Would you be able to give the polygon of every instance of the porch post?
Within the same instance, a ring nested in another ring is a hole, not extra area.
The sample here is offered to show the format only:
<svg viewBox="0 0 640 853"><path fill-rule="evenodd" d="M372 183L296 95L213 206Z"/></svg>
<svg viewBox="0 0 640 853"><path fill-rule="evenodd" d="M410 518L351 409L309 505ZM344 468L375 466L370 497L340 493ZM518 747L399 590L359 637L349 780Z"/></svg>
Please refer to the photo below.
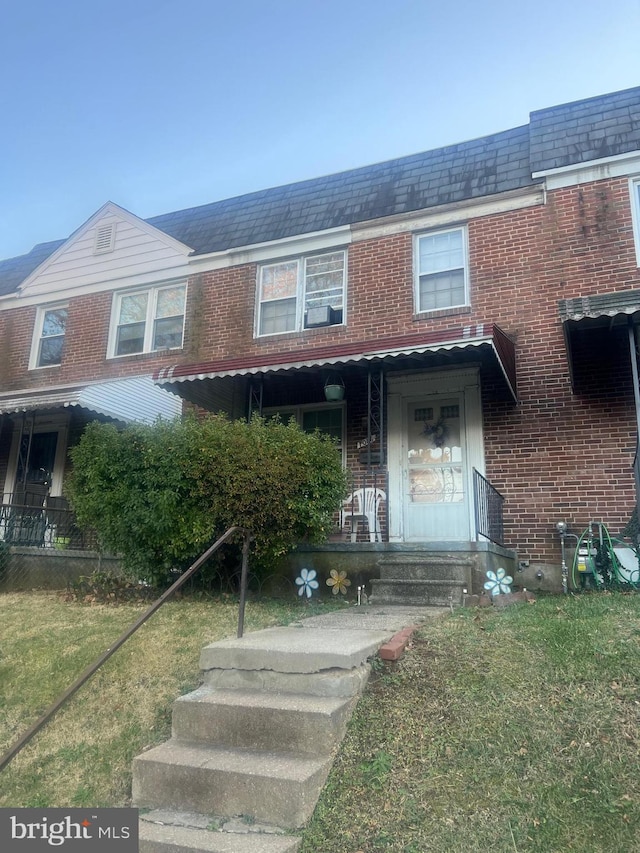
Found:
<svg viewBox="0 0 640 853"><path fill-rule="evenodd" d="M380 463L382 465L383 457L384 404L383 393L384 374L382 366L377 374L370 369L368 373L367 447L367 467L372 468L372 437L378 435Z"/></svg>
<svg viewBox="0 0 640 853"><path fill-rule="evenodd" d="M628 334L633 383L636 420L636 453L633 466L636 497L636 503L640 505L640 461L638 457L640 446L640 389L637 358L636 328L630 316L628 322Z"/></svg>
<svg viewBox="0 0 640 853"><path fill-rule="evenodd" d="M637 357L636 329L631 318L629 318L628 323L629 346L634 390L634 396L637 430L640 434L640 390Z"/></svg>
<svg viewBox="0 0 640 853"><path fill-rule="evenodd" d="M263 386L262 377L250 380L249 387L249 394L247 420L250 422L254 414L262 417L263 395Z"/></svg>

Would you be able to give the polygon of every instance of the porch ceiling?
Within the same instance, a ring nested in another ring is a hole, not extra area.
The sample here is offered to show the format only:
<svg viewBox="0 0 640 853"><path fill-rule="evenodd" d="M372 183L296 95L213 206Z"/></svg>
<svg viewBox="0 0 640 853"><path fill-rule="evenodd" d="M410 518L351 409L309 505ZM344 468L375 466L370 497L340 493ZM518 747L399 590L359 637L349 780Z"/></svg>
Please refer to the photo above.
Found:
<svg viewBox="0 0 640 853"><path fill-rule="evenodd" d="M355 369L372 364L383 365L394 370L425 369L479 362L498 397L516 400L515 344L498 326L491 324L477 324L452 329L442 332L430 332L357 343L350 343L264 355L174 366L159 370L154 377L157 384L191 402L206 408L214 408L218 400L229 400L232 393L243 388L246 380L253 376L277 376L338 368Z"/></svg>
<svg viewBox="0 0 640 853"><path fill-rule="evenodd" d="M88 411L95 414L125 423L134 421L150 423L158 417L173 418L181 413L181 403L172 395L166 393L154 383L150 376L145 376L88 385L47 388L0 394L0 415L36 411L51 411L75 407Z"/></svg>

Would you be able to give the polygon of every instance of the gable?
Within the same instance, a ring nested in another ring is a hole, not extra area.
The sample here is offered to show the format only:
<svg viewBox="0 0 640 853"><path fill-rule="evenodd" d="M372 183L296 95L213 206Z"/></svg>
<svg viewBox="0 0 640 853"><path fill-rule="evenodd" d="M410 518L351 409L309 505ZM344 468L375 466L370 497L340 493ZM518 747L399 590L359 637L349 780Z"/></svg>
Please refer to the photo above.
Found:
<svg viewBox="0 0 640 853"><path fill-rule="evenodd" d="M21 298L30 297L41 299L50 297L61 298L84 293L142 285L187 274L188 257L192 249L112 203L107 203L26 277L19 288Z"/></svg>

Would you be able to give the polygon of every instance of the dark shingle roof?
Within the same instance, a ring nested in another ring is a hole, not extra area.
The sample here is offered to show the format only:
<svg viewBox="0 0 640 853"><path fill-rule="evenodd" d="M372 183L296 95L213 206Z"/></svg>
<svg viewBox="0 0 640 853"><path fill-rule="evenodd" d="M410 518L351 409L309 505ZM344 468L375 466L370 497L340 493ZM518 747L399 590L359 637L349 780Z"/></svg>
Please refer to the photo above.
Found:
<svg viewBox="0 0 640 853"><path fill-rule="evenodd" d="M528 131L527 126L467 142L315 179L271 189L149 219L149 223L193 248L196 254L218 251L331 228L492 194L532 184L528 162Z"/></svg>
<svg viewBox="0 0 640 853"><path fill-rule="evenodd" d="M640 87L533 112L530 117L531 124L474 140L336 174L261 191L147 219L148 223L192 248L195 254L203 254L420 210L533 185L532 173L640 149ZM0 296L13 292L26 277L65 241L37 245L28 255L0 262Z"/></svg>
<svg viewBox="0 0 640 853"><path fill-rule="evenodd" d="M5 260L0 262L0 296L8 295L17 289L18 285L59 247L66 241L60 240L36 245L28 254Z"/></svg>
<svg viewBox="0 0 640 853"><path fill-rule="evenodd" d="M531 171L536 172L591 161L640 149L640 87L531 112L530 117L531 159Z"/></svg>

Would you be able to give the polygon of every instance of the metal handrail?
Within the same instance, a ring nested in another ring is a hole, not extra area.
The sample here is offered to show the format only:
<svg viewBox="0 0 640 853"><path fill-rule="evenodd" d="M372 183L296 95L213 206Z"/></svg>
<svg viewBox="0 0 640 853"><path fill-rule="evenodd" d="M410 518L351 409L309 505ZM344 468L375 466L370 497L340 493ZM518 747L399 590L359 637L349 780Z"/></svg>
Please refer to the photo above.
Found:
<svg viewBox="0 0 640 853"><path fill-rule="evenodd" d="M473 475L476 533L501 546L504 545L504 526L503 515L504 497L493 485L474 468Z"/></svg>
<svg viewBox="0 0 640 853"><path fill-rule="evenodd" d="M98 669L174 594L204 563L219 547L237 533L242 533L244 539L242 557L241 585L237 636L242 637L244 622L244 615L248 569L248 557L251 534L246 529L235 526L230 528L209 547L124 633L95 661L87 668L19 739L5 754L0 761L1 772L10 762L50 720L57 712Z"/></svg>

